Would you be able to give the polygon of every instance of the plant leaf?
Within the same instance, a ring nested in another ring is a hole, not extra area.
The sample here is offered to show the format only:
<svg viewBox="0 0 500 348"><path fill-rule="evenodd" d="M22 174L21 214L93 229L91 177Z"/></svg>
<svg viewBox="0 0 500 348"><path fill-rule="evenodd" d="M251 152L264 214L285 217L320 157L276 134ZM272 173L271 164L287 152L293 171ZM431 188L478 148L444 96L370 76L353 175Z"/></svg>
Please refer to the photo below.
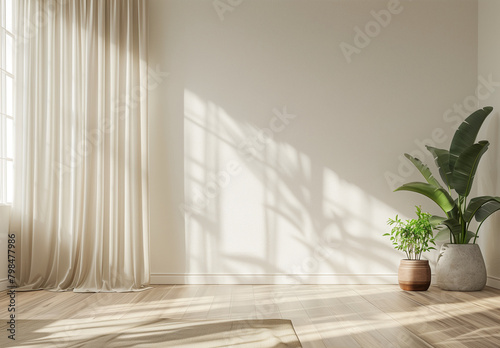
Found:
<svg viewBox="0 0 500 348"><path fill-rule="evenodd" d="M477 211L475 215L475 217L476 221L481 222L482 222L492 214L497 211L500 210L500 197L495 197L495 200L490 201L481 206Z"/></svg>
<svg viewBox="0 0 500 348"><path fill-rule="evenodd" d="M462 227L460 223L457 219L453 218L451 218L443 221L442 224L446 226L449 230L455 237L455 240L459 240L459 238L458 238L461 233L461 227Z"/></svg>
<svg viewBox="0 0 500 348"><path fill-rule="evenodd" d="M494 108L489 106L476 111L466 118L456 131L451 143L450 150L450 170L453 172L459 157L464 151L474 144L478 133L484 121Z"/></svg>
<svg viewBox="0 0 500 348"><path fill-rule="evenodd" d="M453 171L453 182L455 191L461 196L467 197L470 192L478 165L482 156L487 150L489 145L489 141L481 141L478 143L474 144L462 152L455 165L455 169Z"/></svg>
<svg viewBox="0 0 500 348"><path fill-rule="evenodd" d="M428 166L424 164L421 160L410 155L405 153L405 157L408 158L421 173L429 184L433 185L433 186L442 188L441 184L438 182L430 170Z"/></svg>
<svg viewBox="0 0 500 348"><path fill-rule="evenodd" d="M437 188L427 183L416 182L413 182L402 185L394 191L409 191L419 193L429 198L439 205L444 212L447 213L455 208L455 202L445 189L441 188Z"/></svg>
<svg viewBox="0 0 500 348"><path fill-rule="evenodd" d="M452 175L449 162L450 160L450 155L448 150L441 149L429 146L426 146L429 152L433 155L434 159L439 171L441 178L447 187L453 188Z"/></svg>
<svg viewBox="0 0 500 348"><path fill-rule="evenodd" d="M430 217L429 221L432 227L435 228L440 225L442 225L443 221L447 219L448 218L437 216L435 216L435 215Z"/></svg>
<svg viewBox="0 0 500 348"><path fill-rule="evenodd" d="M476 197L471 199L466 210L464 214L464 220L469 223L472 219L480 209L482 206L491 201L499 201L500 203L500 197L486 196L479 196L481 197ZM479 220L477 221L481 221L483 220Z"/></svg>
<svg viewBox="0 0 500 348"><path fill-rule="evenodd" d="M476 236L476 233L475 233L471 231L467 231L466 237L465 244L468 244L470 240Z"/></svg>
<svg viewBox="0 0 500 348"><path fill-rule="evenodd" d="M443 224L441 228L440 228L438 233L436 234L435 239L439 240L440 238L441 240L442 236L446 235L447 239L450 232L451 233L448 227L444 225Z"/></svg>

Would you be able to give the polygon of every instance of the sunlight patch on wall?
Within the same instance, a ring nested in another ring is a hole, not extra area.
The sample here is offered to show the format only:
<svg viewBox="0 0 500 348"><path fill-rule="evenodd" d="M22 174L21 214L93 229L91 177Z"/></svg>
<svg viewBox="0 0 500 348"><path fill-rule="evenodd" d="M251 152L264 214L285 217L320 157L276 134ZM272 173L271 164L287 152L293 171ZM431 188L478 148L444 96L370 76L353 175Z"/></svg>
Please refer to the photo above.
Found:
<svg viewBox="0 0 500 348"><path fill-rule="evenodd" d="M387 219L396 214L393 208L370 195L355 185L346 180L341 178L332 170L325 167L323 175L324 181L324 197L322 209L322 214L328 223L323 230L323 237L331 247L337 251L330 257L335 264L345 264L347 270L362 269L366 273L379 269L380 261L395 254L390 245L390 241L383 238L382 235L389 230L386 225ZM381 254L380 250L387 250L387 254ZM367 263L367 258L374 261Z"/></svg>
<svg viewBox="0 0 500 348"><path fill-rule="evenodd" d="M268 117L256 117L253 124L251 115L230 115L225 109L186 90L185 95L184 146L185 181L185 202L181 210L186 218L186 264L189 272L203 273L276 274L341 274L378 272L382 267L394 273L390 259L398 257L382 234L386 231L387 218L396 214L393 210L355 185L340 177L313 154L303 153L286 141L287 129L300 118L285 107L267 111Z"/></svg>

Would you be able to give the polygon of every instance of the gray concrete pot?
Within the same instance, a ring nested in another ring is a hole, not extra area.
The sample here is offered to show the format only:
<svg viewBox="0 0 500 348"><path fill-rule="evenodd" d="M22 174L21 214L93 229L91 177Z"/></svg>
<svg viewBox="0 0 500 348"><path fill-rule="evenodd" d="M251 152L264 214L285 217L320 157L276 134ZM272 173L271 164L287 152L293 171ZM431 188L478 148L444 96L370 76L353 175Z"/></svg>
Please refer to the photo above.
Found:
<svg viewBox="0 0 500 348"><path fill-rule="evenodd" d="M475 244L452 244L444 243L441 248L436 267L436 275L438 287L444 290L459 291L480 291L485 287L487 278L486 269L484 261L479 245Z"/></svg>

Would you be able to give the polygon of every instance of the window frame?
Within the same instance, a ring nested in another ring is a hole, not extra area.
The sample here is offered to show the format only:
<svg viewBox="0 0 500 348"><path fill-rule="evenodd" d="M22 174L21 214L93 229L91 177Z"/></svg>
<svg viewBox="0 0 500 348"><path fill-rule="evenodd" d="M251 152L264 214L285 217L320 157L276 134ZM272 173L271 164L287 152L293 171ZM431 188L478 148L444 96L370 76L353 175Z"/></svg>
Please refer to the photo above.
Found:
<svg viewBox="0 0 500 348"><path fill-rule="evenodd" d="M14 26L15 0L0 0L0 206L11 206L13 199L14 164L15 128L14 96L15 76L15 43ZM7 46L10 39L10 47ZM10 12L6 13L9 7Z"/></svg>

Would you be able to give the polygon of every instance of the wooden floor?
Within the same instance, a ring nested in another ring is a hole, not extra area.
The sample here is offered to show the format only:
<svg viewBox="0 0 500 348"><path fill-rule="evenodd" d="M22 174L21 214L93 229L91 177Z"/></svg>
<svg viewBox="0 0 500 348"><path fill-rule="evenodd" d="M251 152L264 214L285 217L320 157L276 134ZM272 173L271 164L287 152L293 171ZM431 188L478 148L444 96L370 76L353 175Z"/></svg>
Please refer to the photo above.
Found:
<svg viewBox="0 0 500 348"><path fill-rule="evenodd" d="M188 320L276 318L291 319L303 347L431 347L500 347L500 290L488 288L480 292L463 293L442 291L434 286L428 292L405 292L392 285L210 285L162 285L146 291L133 293L58 293L41 291L16 294L16 311L18 320L66 319L93 318L100 320L157 317ZM1 321L6 320L8 299L3 291L0 300Z"/></svg>

